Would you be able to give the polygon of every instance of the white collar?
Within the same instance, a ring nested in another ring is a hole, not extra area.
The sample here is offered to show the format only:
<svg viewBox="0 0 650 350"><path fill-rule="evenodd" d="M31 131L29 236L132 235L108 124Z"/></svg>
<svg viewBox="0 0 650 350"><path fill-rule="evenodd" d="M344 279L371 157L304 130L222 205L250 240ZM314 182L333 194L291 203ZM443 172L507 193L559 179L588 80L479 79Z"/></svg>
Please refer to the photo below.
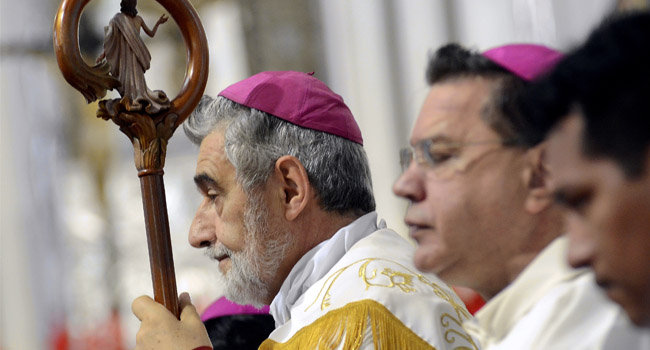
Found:
<svg viewBox="0 0 650 350"><path fill-rule="evenodd" d="M305 291L328 273L331 269L347 252L355 243L379 229L387 228L383 219L377 225L377 213L373 211L357 219L350 224L338 230L331 238L320 243L305 254L294 266L283 283L278 293L273 300L270 306L270 312L273 317L277 327L291 319L290 311Z"/></svg>
<svg viewBox="0 0 650 350"><path fill-rule="evenodd" d="M485 330L490 337L496 339L503 339L516 323L545 295L553 288L564 281L574 279L588 270L582 269L572 269L566 261L566 257L568 246L568 240L564 235L557 238L541 251L510 285L503 290L492 299L488 301L484 307L479 310L475 316L482 330Z"/></svg>

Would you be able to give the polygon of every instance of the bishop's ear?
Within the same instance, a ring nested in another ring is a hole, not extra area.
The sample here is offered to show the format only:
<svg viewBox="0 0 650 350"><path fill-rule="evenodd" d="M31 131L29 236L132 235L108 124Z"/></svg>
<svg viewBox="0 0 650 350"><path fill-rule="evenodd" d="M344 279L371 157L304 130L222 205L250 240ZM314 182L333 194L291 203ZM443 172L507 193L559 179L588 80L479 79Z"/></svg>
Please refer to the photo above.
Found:
<svg viewBox="0 0 650 350"><path fill-rule="evenodd" d="M534 147L529 149L526 154L526 167L524 171L524 183L527 187L528 192L525 203L525 210L531 214L536 214L544 210L550 206L552 202L552 192L549 183L549 173L545 159L546 141Z"/></svg>
<svg viewBox="0 0 650 350"><path fill-rule="evenodd" d="M285 218L290 221L295 219L301 214L312 198L312 190L306 170L301 162L294 156L285 155L279 158L275 164L275 173L280 185L279 190L281 191L280 195L285 213Z"/></svg>

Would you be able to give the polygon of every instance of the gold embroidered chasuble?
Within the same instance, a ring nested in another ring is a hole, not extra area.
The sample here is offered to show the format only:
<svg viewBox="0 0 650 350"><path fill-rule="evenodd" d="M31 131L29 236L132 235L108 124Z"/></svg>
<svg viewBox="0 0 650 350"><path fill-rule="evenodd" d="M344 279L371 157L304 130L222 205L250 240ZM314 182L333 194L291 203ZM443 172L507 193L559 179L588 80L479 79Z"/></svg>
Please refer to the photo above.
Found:
<svg viewBox="0 0 650 350"><path fill-rule="evenodd" d="M262 345L260 349L477 349L477 342L462 328L462 323L472 317L452 290L434 275L421 273L412 265L414 246L392 230L380 229L363 234L331 267L326 274L298 296L295 303L287 307L289 314L281 318L285 319ZM272 303L271 312L278 322Z"/></svg>
<svg viewBox="0 0 650 350"><path fill-rule="evenodd" d="M564 236L556 239L541 252L508 287L495 296L476 314L476 318L466 322L465 327L480 343L484 349L522 349L537 350L558 349L587 350L650 349L650 329L636 328L630 323L622 309L607 298L595 283L593 273L587 269L573 269L566 262L568 239Z"/></svg>

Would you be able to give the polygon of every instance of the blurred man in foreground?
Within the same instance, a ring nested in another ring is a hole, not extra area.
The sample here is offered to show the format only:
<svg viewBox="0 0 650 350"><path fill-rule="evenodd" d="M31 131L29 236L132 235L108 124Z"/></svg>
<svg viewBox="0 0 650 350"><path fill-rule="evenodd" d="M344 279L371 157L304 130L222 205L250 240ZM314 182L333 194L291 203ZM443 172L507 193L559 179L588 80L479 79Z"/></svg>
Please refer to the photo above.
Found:
<svg viewBox="0 0 650 350"><path fill-rule="evenodd" d="M594 285L592 273L585 269L574 270L565 263L567 244L560 207L554 204L546 178L543 144L530 147L522 143L521 124L515 98L531 80L546 72L562 58L560 53L539 45L505 45L480 54L451 43L439 49L429 62L427 79L431 87L411 134L411 147L402 151L403 173L394 186L394 193L411 201L404 220L410 228L410 234L418 243L415 265L422 270L436 273L447 283L473 288L488 301L476 315L476 322L466 322L466 328L479 337L482 348L519 349L589 349L638 347L639 341L632 328L620 322L624 317L619 307L608 301Z"/></svg>
<svg viewBox="0 0 650 350"><path fill-rule="evenodd" d="M471 317L458 297L438 277L418 273L412 262L414 247L377 218L368 165L360 130L343 100L312 75L296 72L263 72L226 88L217 99L205 97L185 125L186 133L200 146L195 181L204 198L190 227L189 241L194 247L205 248L209 256L218 262L228 299L241 304L269 305L277 326L260 349L375 349L426 349L477 348L472 338L463 330L461 323ZM138 337L138 349L188 349L209 344L209 338L184 294L181 299L184 317L179 322L164 308L147 297L140 297L133 302L133 311L142 322Z"/></svg>
<svg viewBox="0 0 650 350"><path fill-rule="evenodd" d="M625 15L608 21L591 34L586 43L574 51L545 79L532 87L524 97L522 104L528 127L527 140L528 144L539 144L548 133L548 161L556 200L566 208L570 236L569 261L575 267L590 266L595 273L597 281L610 298L621 305L635 324L650 328L650 100L650 12Z"/></svg>

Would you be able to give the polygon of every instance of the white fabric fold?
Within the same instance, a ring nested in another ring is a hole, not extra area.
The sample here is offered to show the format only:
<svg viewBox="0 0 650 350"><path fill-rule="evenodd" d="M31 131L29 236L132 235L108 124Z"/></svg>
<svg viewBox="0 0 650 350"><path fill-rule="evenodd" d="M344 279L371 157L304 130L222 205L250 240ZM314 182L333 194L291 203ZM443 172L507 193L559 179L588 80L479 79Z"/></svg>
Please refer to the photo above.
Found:
<svg viewBox="0 0 650 350"><path fill-rule="evenodd" d="M361 217L338 231L329 239L322 242L308 252L296 263L283 283L278 293L270 305L270 312L273 317L277 326L284 324L290 319L290 310L307 289L327 274L331 269L348 251L356 243L379 229L387 228L383 219L377 224L377 213L373 211Z"/></svg>
<svg viewBox="0 0 650 350"><path fill-rule="evenodd" d="M568 239L561 236L547 246L522 272L511 284L492 299L476 314L476 319L465 322L464 327L479 340L483 349L528 349L532 350L565 349L647 349L650 342L650 330L635 327L627 320L622 308L607 299L595 284L593 272L588 269L572 269L566 262Z"/></svg>

